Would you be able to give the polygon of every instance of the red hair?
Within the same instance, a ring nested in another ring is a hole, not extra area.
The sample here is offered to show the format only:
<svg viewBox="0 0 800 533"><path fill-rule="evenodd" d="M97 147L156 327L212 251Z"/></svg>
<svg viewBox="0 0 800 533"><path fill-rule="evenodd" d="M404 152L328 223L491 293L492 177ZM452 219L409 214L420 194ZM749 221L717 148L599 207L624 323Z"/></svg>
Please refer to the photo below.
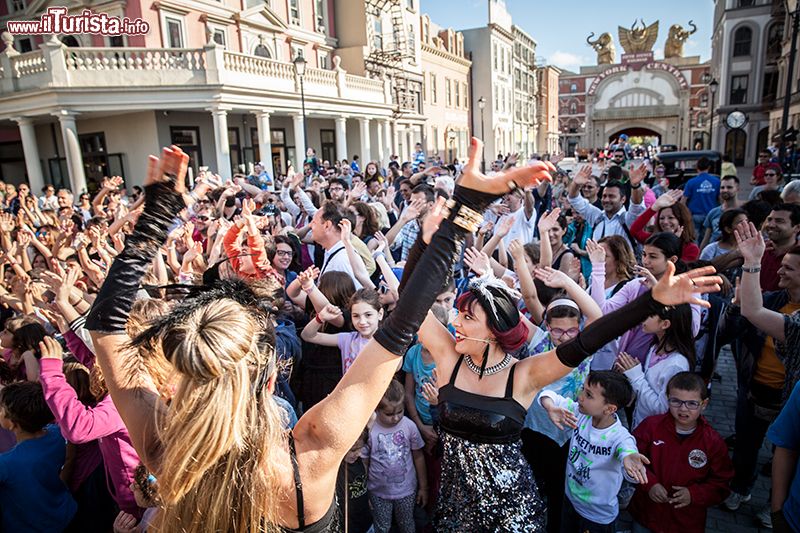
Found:
<svg viewBox="0 0 800 533"><path fill-rule="evenodd" d="M520 348L527 340L529 332L527 325L523 321L518 319L515 325L508 330L502 331L495 327L487 319L487 326L501 348L507 352L511 352ZM476 304L481 305L479 300L473 292L468 290L459 297L456 302L456 308L461 312L468 312L473 313L473 309Z"/></svg>

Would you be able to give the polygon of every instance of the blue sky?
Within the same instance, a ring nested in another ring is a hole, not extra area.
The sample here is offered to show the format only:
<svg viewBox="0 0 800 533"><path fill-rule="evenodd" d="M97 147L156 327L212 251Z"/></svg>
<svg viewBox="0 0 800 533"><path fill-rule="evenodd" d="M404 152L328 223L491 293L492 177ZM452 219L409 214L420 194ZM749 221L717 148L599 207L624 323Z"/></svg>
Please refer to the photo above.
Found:
<svg viewBox="0 0 800 533"><path fill-rule="evenodd" d="M684 48L684 55L701 55L701 61L709 60L711 52L711 35L713 19L713 0L669 0L665 1L617 0L613 2L599 2L595 0L506 0L506 4L515 24L521 27L537 41L537 54L548 63L575 71L580 65L595 64L596 55L586 42L586 38L592 31L597 35L607 31L613 34L618 59L622 49L618 42L617 29L619 25L629 28L635 19L643 18L647 25L660 19L659 36L654 49L657 58L663 57L663 47L669 27L676 23L686 26L690 19L698 26L698 31L688 40ZM452 27L458 30L486 25L488 14L488 0L420 0L422 13L427 13L436 24L445 27Z"/></svg>

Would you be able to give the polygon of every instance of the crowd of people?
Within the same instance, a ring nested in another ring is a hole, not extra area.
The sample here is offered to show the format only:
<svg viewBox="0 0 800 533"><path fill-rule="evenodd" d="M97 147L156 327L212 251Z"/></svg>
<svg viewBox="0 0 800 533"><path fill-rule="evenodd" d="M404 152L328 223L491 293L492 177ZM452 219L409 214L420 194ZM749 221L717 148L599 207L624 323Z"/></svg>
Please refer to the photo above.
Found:
<svg viewBox="0 0 800 533"><path fill-rule="evenodd" d="M3 531L202 532L208 531L401 532L616 532L624 509L636 532L704 531L708 508L720 505L735 513L750 498L765 440L772 444L770 507L757 513L762 525L780 532L800 531L800 385L800 185L781 180L781 167L766 155L753 172L753 194L743 203L737 173L711 174L712 162L700 158L695 176L680 188L671 187L663 167L636 160L623 142L611 149L608 160L563 171L558 156L520 161L516 154L498 155L482 174L480 141L473 140L470 160L445 165L422 150L386 161L321 161L310 148L301 172L270 176L262 164L227 181L206 170L187 183L188 156L174 145L151 159L142 186L128 187L121 177L106 178L94 194L46 186L39 195L26 184L0 184L0 319L2 323L0 374L0 515ZM717 358L729 344L737 366L736 434L721 436L702 415L714 397Z"/></svg>

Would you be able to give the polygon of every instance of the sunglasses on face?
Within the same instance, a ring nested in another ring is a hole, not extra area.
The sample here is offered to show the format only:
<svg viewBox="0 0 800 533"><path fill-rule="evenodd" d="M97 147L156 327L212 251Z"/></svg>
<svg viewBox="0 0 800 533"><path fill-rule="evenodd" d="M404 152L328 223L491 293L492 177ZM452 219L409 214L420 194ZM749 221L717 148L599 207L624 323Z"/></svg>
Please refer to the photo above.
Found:
<svg viewBox="0 0 800 533"><path fill-rule="evenodd" d="M211 219L207 216L203 216L205 215L196 217L196 220L205 222Z"/></svg>
<svg viewBox="0 0 800 533"><path fill-rule="evenodd" d="M387 285L381 284L378 288L378 292L382 295L386 295L389 291L389 287Z"/></svg>
<svg viewBox="0 0 800 533"><path fill-rule="evenodd" d="M774 177L778 175L777 174L773 172L768 172L764 174L766 176L770 176Z"/></svg>

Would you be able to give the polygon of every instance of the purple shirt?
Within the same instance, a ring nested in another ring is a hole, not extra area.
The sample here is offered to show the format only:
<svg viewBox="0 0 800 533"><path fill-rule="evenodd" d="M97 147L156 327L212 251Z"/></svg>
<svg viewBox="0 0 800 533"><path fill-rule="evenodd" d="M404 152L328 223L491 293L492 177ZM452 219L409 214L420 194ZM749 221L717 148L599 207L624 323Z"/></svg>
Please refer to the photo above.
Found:
<svg viewBox="0 0 800 533"><path fill-rule="evenodd" d="M82 444L97 440L103 457L107 480L110 484L109 491L120 509L139 518L143 512L136 504L130 485L134 478L134 472L140 460L132 444L127 430L110 396L106 395L93 409L80 402L74 389L67 383L63 373L63 362L58 359L42 358L40 362L40 380L44 391L45 399L52 412L65 439L76 444Z"/></svg>
<svg viewBox="0 0 800 533"><path fill-rule="evenodd" d="M412 451L423 448L424 443L420 433L415 424L408 417L404 417L395 427L385 427L376 420L370 431L367 445L362 453L362 457L369 457L369 468L367 486L369 493L384 499L397 500L415 494L417 490L417 480Z"/></svg>
<svg viewBox="0 0 800 533"><path fill-rule="evenodd" d="M357 332L346 332L337 334L337 340L338 346L341 352L342 362L342 374L346 373L363 348L371 339L364 338Z"/></svg>

